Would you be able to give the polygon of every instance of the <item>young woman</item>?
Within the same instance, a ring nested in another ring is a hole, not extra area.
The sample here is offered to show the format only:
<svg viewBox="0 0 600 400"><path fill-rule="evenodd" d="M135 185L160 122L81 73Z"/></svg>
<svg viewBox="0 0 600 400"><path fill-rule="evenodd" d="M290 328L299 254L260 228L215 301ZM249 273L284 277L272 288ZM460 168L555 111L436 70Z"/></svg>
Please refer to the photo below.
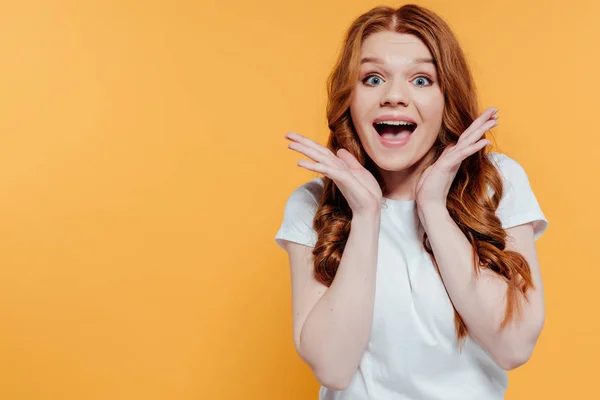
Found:
<svg viewBox="0 0 600 400"><path fill-rule="evenodd" d="M413 4L399 8L377 7L359 17L348 30L342 53L328 81L329 97L327 116L331 133L326 147L296 133L288 133L289 148L311 158L297 162L300 167L323 174L297 188L287 200L282 226L274 239L288 252L291 267L294 341L296 349L321 384L320 399L502 400L507 384L507 371L528 361L545 320L543 290L535 243L548 225L521 165L506 155L487 151L486 132L498 124L497 109L489 108L479 115L475 87L462 50L447 24L433 12Z"/></svg>

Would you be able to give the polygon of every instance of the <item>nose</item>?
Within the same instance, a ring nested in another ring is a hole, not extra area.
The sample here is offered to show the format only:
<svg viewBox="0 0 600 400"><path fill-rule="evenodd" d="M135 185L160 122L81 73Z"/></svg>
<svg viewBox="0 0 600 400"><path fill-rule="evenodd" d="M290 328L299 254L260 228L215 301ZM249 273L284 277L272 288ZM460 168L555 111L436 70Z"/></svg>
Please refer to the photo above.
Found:
<svg viewBox="0 0 600 400"><path fill-rule="evenodd" d="M408 89L404 83L400 81L395 82L390 82L381 100L381 106L396 106L401 105L408 106L409 102Z"/></svg>

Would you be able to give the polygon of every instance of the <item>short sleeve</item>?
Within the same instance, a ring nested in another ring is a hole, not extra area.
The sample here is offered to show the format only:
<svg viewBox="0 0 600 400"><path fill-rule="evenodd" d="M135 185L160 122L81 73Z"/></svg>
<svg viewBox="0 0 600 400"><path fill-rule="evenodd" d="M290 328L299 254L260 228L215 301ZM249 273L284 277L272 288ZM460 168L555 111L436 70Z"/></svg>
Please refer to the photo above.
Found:
<svg viewBox="0 0 600 400"><path fill-rule="evenodd" d="M544 233L548 226L548 222L540 206L532 189L527 175L524 169L518 162L506 155L498 153L490 153L493 162L497 167L503 179L504 191L503 196L496 212L502 223L504 229L531 222L533 222L534 236L536 240Z"/></svg>
<svg viewBox="0 0 600 400"><path fill-rule="evenodd" d="M318 206L318 202L323 190L323 182L322 178L316 178L295 189L289 197L286 203L282 223L275 237L276 242L282 249L284 240L314 247L317 241L317 235L313 227L313 220Z"/></svg>

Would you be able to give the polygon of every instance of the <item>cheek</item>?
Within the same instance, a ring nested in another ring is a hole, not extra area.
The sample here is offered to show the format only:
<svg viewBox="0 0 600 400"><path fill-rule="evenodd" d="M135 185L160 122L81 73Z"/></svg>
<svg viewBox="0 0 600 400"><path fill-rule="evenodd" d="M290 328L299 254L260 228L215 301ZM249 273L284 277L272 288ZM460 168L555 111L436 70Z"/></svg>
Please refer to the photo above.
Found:
<svg viewBox="0 0 600 400"><path fill-rule="evenodd" d="M372 94L363 92L359 89L356 89L354 95L352 99L351 108L355 113L355 115L360 116L363 114L369 113L368 112L372 102Z"/></svg>
<svg viewBox="0 0 600 400"><path fill-rule="evenodd" d="M369 125L371 116L373 115L373 107L372 100L367 96L363 93L359 93L353 97L350 107L350 111L353 124L359 133L367 125Z"/></svg>
<svg viewBox="0 0 600 400"><path fill-rule="evenodd" d="M444 101L443 97L441 93L434 96L430 96L415 101L417 107L419 111L421 117L425 122L428 125L432 124L436 125L441 124L444 107Z"/></svg>

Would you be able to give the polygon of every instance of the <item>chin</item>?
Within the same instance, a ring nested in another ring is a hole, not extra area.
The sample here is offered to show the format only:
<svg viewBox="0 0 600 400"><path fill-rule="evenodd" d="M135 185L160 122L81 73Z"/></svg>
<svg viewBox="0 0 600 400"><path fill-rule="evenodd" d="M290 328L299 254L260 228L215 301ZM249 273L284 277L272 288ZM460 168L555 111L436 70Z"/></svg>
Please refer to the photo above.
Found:
<svg viewBox="0 0 600 400"><path fill-rule="evenodd" d="M381 169L387 171L400 171L405 170L411 167L414 163L412 155L406 154L387 155L379 153L375 157L371 157L375 164Z"/></svg>
<svg viewBox="0 0 600 400"><path fill-rule="evenodd" d="M416 144L412 137L408 144L400 148L391 149L384 147L378 142L372 143L371 141L369 150L365 149L376 165L380 168L387 171L398 171L403 170L409 167L414 163L415 157L415 151L414 146Z"/></svg>

